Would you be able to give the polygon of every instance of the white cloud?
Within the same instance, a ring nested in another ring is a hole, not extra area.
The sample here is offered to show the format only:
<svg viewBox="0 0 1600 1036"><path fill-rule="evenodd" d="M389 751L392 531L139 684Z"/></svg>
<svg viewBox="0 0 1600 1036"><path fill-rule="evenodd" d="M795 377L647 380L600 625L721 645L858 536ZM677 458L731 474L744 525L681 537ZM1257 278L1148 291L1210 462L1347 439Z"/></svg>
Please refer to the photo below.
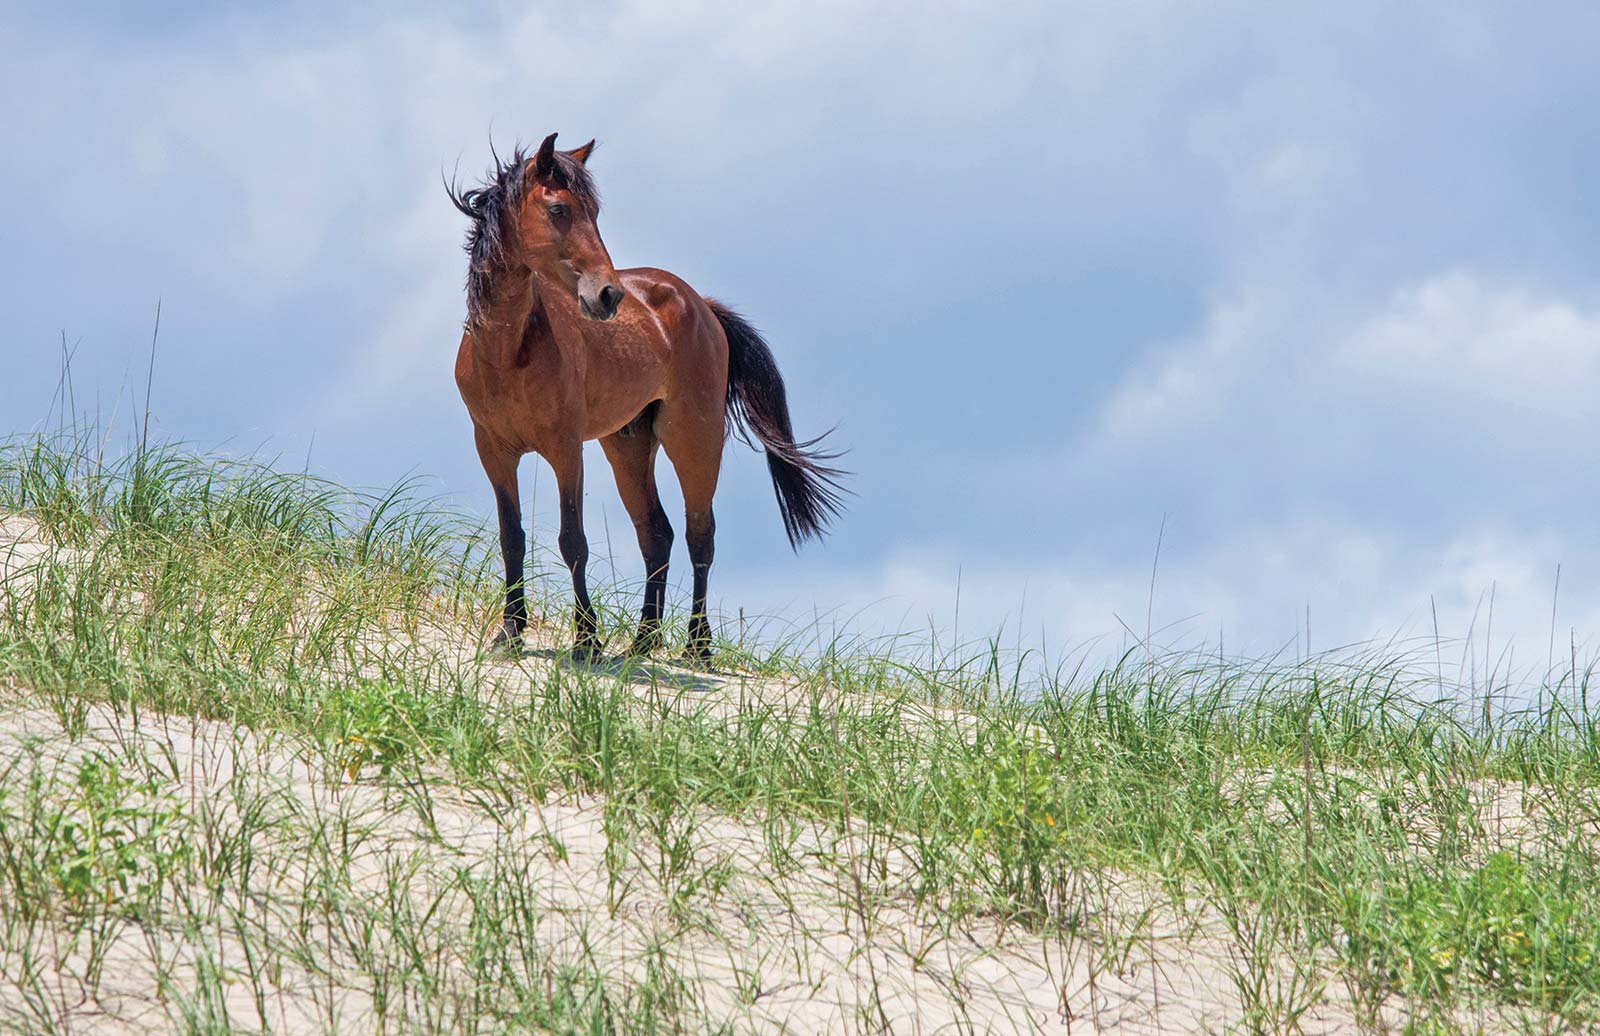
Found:
<svg viewBox="0 0 1600 1036"><path fill-rule="evenodd" d="M1553 448L1585 451L1600 438L1600 410L1586 403L1600 394L1600 308L1520 283L1502 283L1472 272L1450 271L1399 287L1371 304L1335 299L1290 280L1274 280L1216 308L1203 334L1167 351L1126 378L1109 400L1091 440L1083 466L1104 471L1130 463L1191 464L1204 457L1234 472L1235 464L1284 465L1284 477L1359 476L1385 451L1402 453L1415 465L1440 465L1488 478L1522 464L1543 463ZM1243 436L1254 442L1244 457L1230 449Z"/></svg>
<svg viewBox="0 0 1600 1036"><path fill-rule="evenodd" d="M1497 411L1511 411L1576 435L1596 427L1593 401L1600 390L1600 313L1523 284L1497 285L1469 272L1451 272L1397 290L1387 308L1338 349L1329 373L1345 375L1342 380L1387 382L1391 390L1475 421Z"/></svg>

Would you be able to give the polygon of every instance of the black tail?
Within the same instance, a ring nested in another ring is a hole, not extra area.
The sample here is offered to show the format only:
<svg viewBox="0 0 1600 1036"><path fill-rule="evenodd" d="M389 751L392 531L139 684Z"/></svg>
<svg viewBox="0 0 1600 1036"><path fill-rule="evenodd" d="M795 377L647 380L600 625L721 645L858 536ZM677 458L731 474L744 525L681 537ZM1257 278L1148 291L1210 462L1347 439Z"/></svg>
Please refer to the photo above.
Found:
<svg viewBox="0 0 1600 1036"><path fill-rule="evenodd" d="M847 473L826 464L841 455L816 449L823 436L797 443L792 430L785 387L773 355L758 331L744 318L721 303L706 300L722 326L729 344L729 359L726 413L738 437L753 448L763 447L789 541L797 549L807 538L821 538L829 522L841 512L846 491L840 482Z"/></svg>

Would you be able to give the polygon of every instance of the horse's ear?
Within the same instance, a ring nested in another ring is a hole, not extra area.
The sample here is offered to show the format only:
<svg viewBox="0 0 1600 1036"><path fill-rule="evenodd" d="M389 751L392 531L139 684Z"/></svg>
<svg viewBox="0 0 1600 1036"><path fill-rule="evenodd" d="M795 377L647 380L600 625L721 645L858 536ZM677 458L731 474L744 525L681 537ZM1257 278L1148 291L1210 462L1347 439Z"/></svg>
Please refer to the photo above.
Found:
<svg viewBox="0 0 1600 1036"><path fill-rule="evenodd" d="M566 153L580 163L586 165L588 159L596 145L596 140L592 139L583 145Z"/></svg>
<svg viewBox="0 0 1600 1036"><path fill-rule="evenodd" d="M550 178L554 175L558 167L555 158L555 141L558 134L552 133L543 140L533 160L533 170L536 177L541 179Z"/></svg>

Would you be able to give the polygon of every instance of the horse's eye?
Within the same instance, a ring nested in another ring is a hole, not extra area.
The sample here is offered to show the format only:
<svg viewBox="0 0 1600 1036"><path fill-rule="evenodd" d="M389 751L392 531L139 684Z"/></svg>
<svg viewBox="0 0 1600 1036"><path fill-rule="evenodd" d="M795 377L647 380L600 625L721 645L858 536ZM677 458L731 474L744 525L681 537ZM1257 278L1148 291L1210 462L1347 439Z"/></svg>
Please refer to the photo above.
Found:
<svg viewBox="0 0 1600 1036"><path fill-rule="evenodd" d="M547 211L549 216L553 218L559 218L567 215L567 207L559 203L548 206Z"/></svg>

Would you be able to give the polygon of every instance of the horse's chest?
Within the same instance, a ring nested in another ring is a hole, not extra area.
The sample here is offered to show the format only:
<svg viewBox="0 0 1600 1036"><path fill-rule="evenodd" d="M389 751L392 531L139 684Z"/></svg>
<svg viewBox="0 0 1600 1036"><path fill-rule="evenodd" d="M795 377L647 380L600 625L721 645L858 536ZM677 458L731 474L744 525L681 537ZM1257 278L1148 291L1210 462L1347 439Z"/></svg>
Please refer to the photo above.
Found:
<svg viewBox="0 0 1600 1036"><path fill-rule="evenodd" d="M501 441L524 452L539 450L560 432L564 414L569 411L573 387L558 365L536 359L522 367L493 367L478 363L457 371L457 382L461 396L474 423Z"/></svg>

